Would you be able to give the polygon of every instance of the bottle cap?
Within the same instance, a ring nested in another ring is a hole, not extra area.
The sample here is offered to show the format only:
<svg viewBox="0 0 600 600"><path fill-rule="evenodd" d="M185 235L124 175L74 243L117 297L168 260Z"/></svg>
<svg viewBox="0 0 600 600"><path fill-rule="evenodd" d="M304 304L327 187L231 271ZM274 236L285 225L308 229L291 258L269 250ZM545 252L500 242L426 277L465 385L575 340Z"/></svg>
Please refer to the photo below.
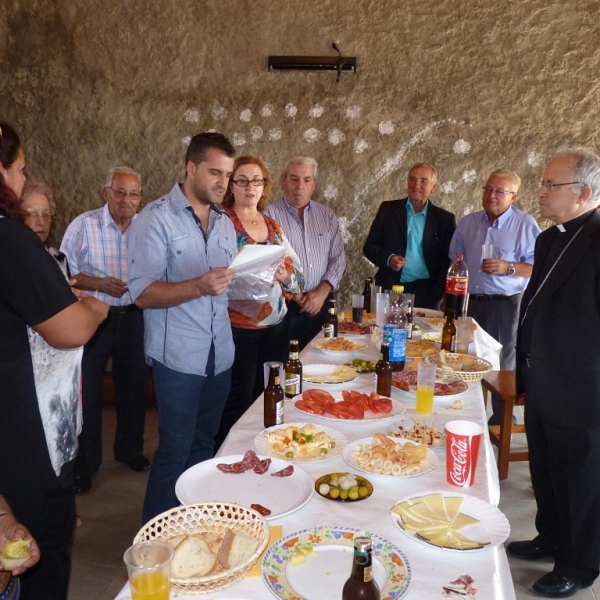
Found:
<svg viewBox="0 0 600 600"><path fill-rule="evenodd" d="M364 537L356 537L354 543L354 547L359 550L365 552L372 549L372 542L370 538Z"/></svg>
<svg viewBox="0 0 600 600"><path fill-rule="evenodd" d="M393 285L392 287L392 291L399 292L403 292L404 290L404 286L402 285Z"/></svg>

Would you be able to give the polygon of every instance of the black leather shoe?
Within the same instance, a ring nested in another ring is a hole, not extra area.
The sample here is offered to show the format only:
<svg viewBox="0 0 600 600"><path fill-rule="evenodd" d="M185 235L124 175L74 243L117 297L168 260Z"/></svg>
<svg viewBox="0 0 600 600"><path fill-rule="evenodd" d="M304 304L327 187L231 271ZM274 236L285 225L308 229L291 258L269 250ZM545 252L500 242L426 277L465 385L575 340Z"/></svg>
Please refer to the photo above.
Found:
<svg viewBox="0 0 600 600"><path fill-rule="evenodd" d="M572 580L552 571L542 577L533 584L533 589L539 594L546 597L557 598L564 598L572 596L582 589L588 587L574 580Z"/></svg>
<svg viewBox="0 0 600 600"><path fill-rule="evenodd" d="M91 488L91 477L83 474L76 474L74 478L74 490L75 494L79 495L88 492Z"/></svg>
<svg viewBox="0 0 600 600"><path fill-rule="evenodd" d="M132 470L138 472L143 472L149 470L151 467L151 463L145 456L141 455L128 461L127 462L127 466Z"/></svg>
<svg viewBox="0 0 600 600"><path fill-rule="evenodd" d="M512 555L525 560L536 560L548 557L554 557L555 553L551 547L543 544L537 539L524 541L514 541L508 544L506 549Z"/></svg>

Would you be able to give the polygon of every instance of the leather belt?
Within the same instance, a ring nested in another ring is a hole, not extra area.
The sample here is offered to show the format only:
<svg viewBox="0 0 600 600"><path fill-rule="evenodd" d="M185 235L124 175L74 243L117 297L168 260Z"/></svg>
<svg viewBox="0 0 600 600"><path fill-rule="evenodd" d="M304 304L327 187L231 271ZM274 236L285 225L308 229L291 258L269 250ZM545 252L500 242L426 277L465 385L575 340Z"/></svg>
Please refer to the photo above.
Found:
<svg viewBox="0 0 600 600"><path fill-rule="evenodd" d="M130 305L118 306L112 306L109 308L109 312L115 314L123 314L131 312L138 310L141 310L134 304L128 304Z"/></svg>
<svg viewBox="0 0 600 600"><path fill-rule="evenodd" d="M470 294L469 297L470 300L485 301L499 301L510 300L513 296L509 296L500 294Z"/></svg>

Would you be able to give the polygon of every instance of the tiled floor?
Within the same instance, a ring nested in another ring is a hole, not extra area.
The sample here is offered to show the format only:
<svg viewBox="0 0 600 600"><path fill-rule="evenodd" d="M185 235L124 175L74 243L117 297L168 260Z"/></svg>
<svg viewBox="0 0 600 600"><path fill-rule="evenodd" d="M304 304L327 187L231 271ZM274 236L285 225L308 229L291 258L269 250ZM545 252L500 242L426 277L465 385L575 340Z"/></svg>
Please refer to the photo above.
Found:
<svg viewBox="0 0 600 600"><path fill-rule="evenodd" d="M141 526L141 508L148 475L133 472L111 459L115 424L114 410L107 408L104 412L104 460L100 473L94 478L92 491L77 498L77 509L83 523L76 531L73 552L73 570L68 600L113 600L126 581L126 572L121 557ZM510 540L529 539L535 535L534 522L535 504L529 478L528 462L511 463L508 479L502 482L500 508L507 516L511 525ZM531 591L531 583L553 567L550 561L527 562L509 558L515 587L517 600L540 598ZM146 427L146 456L151 457L157 445L157 414L153 408L147 412ZM592 600L600 597L600 580L592 588L583 590L573 597L577 600ZM515 444L524 444L524 435L515 436ZM271 598L266 591L265 598Z"/></svg>

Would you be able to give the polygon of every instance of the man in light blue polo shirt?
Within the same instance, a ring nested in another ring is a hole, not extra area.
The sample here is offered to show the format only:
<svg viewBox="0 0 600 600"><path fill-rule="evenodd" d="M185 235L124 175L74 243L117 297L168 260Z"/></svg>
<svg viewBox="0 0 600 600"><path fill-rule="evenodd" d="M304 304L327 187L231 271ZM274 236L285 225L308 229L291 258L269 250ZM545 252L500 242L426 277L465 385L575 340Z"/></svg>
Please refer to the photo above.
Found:
<svg viewBox="0 0 600 600"><path fill-rule="evenodd" d="M521 181L517 174L508 170L496 170L489 177L483 191L483 210L465 216L459 223L450 245L450 258L454 260L457 254L463 254L469 273L469 296L468 315L473 317L483 329L503 345L500 356L500 369L505 370L515 370L516 335L520 301L532 273L535 241L541 230L532 216L514 207L513 203L517 196ZM494 258L482 260L483 244L491 244ZM499 407L494 400L494 414L490 420L491 425L499 424Z"/></svg>
<svg viewBox="0 0 600 600"><path fill-rule="evenodd" d="M227 268L237 252L235 230L228 216L215 205L222 202L233 169L235 150L226 137L216 133L201 133L192 138L186 154L186 175L182 184L176 183L167 195L151 203L140 214L129 233L129 289L135 304L144 309L146 357L153 368L159 416L159 445L154 457L144 501L143 522L179 504L175 491L175 483L184 470L214 455L213 439L218 429L223 408L229 393L234 349L228 312L226 290L235 272Z"/></svg>

